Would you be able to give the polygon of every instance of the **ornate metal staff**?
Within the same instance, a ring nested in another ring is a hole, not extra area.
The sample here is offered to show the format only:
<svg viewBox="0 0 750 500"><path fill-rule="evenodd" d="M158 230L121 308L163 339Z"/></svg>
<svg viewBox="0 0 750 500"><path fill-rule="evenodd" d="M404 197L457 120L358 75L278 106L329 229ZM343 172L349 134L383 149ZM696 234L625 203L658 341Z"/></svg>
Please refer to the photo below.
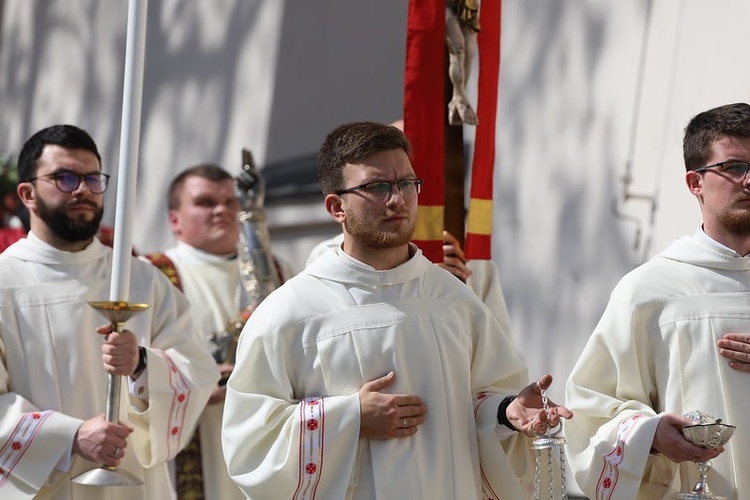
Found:
<svg viewBox="0 0 750 500"><path fill-rule="evenodd" d="M240 201L241 209L238 218L241 229L237 245L242 290L241 301L242 310L239 315L230 318L224 331L209 333L206 338L212 348L212 354L217 363L233 363L239 335L245 323L254 309L259 305L261 301L281 284L281 277L275 264L271 250L270 237L266 223L266 213L264 209L265 195L265 181L260 170L255 163L251 151L242 149L242 169L235 179L235 193Z"/></svg>
<svg viewBox="0 0 750 500"><path fill-rule="evenodd" d="M122 331L125 320L148 306L144 304L134 304L128 303L132 246L132 214L135 203L135 195L139 140L146 27L147 0L129 0L128 12L124 80L117 195L114 234L112 273L109 302L99 302L90 304L111 320L115 331ZM144 484L141 480L126 471L103 465L99 468L90 470L71 479L75 483L98 486L130 486ZM108 381L106 418L109 422L118 423L121 376L109 374Z"/></svg>

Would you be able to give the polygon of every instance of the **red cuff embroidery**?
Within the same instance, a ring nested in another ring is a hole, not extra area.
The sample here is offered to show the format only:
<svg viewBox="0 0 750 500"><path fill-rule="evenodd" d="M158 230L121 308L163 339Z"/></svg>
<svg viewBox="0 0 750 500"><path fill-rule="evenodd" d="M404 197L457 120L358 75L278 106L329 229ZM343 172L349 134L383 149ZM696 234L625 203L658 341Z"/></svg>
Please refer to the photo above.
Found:
<svg viewBox="0 0 750 500"><path fill-rule="evenodd" d="M624 421L618 426L617 439L614 450L603 457L604 465L596 489L596 498L604 500L610 498L614 492L619 476L619 472L618 468L624 458L625 449L624 446L626 441L635 429L639 420L644 415L636 415Z"/></svg>
<svg viewBox="0 0 750 500"><path fill-rule="evenodd" d="M44 422L53 412L52 410L32 412L22 414L16 426L10 434L5 442L0 447L0 488L8 480L12 471L19 462L34 440L37 436Z"/></svg>
<svg viewBox="0 0 750 500"><path fill-rule="evenodd" d="M174 362L167 353L161 350L156 350L165 360L167 364L169 372L169 382L173 392L173 397L169 413L168 426L167 441L168 457L173 458L179 452L181 439L191 393L189 386L184 376L179 370Z"/></svg>
<svg viewBox="0 0 750 500"><path fill-rule="evenodd" d="M299 425L300 431L299 440L299 468L298 485L294 494L293 499L315 499L317 487L320 481L323 462L325 417L325 411L324 398L312 397L302 401L299 406Z"/></svg>

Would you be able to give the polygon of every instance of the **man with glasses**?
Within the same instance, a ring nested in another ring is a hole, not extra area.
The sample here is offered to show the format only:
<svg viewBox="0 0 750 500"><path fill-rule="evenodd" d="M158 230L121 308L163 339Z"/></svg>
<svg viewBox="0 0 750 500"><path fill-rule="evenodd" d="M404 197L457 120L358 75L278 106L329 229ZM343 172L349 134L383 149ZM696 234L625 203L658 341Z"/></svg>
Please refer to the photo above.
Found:
<svg viewBox="0 0 750 500"><path fill-rule="evenodd" d="M229 473L249 498L421 498L440 499L521 498L521 491L516 476L524 471L528 443L525 437L573 416L567 409L550 402L550 414L543 412L542 390L552 383L549 374L527 387L527 370L493 315L470 289L424 257L412 241L421 183L410 164L410 143L398 128L369 122L344 124L330 132L319 152L319 179L324 193L326 211L344 228L342 246L324 254L266 298L247 322L240 339L235 370L228 381L222 440Z"/></svg>
<svg viewBox="0 0 750 500"><path fill-rule="evenodd" d="M101 157L89 133L70 125L56 125L37 132L24 145L19 156L17 192L30 214L30 233L0 254L0 490L11 498L92 499L144 498L158 500L175 497L166 465L186 442L219 376L214 363L192 327L187 301L155 267L133 258L130 280L130 301L148 304L150 308L128 320L126 330L114 333L111 326L88 302L108 299L113 252L95 237L103 214L103 196L109 176L101 172ZM101 465L123 469L144 482L143 486L123 488L73 485L70 478ZM102 414L107 406L107 374L124 376L119 423L110 423Z"/></svg>
<svg viewBox="0 0 750 500"><path fill-rule="evenodd" d="M592 498L669 498L671 488L689 492L697 480L698 468L692 462L710 460L714 463L708 481L714 493L730 498L746 498L749 491L750 436L745 427L750 418L750 311L750 179L747 174L750 163L750 104L740 103L715 108L696 115L686 127L683 144L687 188L697 198L703 221L692 237L684 236L648 262L626 275L613 291L608 306L567 382L567 402L577 415L566 426L571 466L581 489ZM683 415L696 410L738 427L728 445L713 450L695 446L682 436L681 427L695 422Z"/></svg>

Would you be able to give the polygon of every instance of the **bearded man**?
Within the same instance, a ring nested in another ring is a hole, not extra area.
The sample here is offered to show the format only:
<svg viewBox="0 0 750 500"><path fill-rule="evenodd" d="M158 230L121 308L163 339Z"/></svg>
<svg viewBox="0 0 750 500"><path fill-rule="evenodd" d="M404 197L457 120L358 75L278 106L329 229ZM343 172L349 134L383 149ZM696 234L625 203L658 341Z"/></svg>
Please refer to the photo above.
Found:
<svg viewBox="0 0 750 500"><path fill-rule="evenodd" d="M410 164L411 146L401 130L368 121L337 126L327 137L319 152L319 177L329 215L343 226L343 245L327 252L267 297L253 313L241 334L235 370L228 381L222 439L229 473L248 498L370 499L381 498L521 498L516 476L524 471L527 437L573 415L565 408L551 403L549 415L543 410L541 391L552 383L549 374L527 386L527 370L492 313L470 289L447 271L429 262L412 241L421 183Z"/></svg>
<svg viewBox="0 0 750 500"><path fill-rule="evenodd" d="M128 329L117 333L88 302L108 299L113 251L95 238L103 212L103 195L110 177L102 172L99 152L89 133L70 125L56 125L38 131L24 145L19 156L17 193L30 212L30 233L0 254L0 490L9 498L41 498L58 500L175 499L166 463L186 444L220 374L192 325L187 301L156 268L132 257L130 298L134 302L148 304L150 308L128 320ZM119 468L141 480L143 485L129 488L76 485L70 478L102 465ZM122 385L119 422L110 422L102 415L107 406L107 373L128 378Z"/></svg>
<svg viewBox="0 0 750 500"><path fill-rule="evenodd" d="M746 397L750 375L750 155L750 104L738 103L714 108L696 115L686 127L683 142L686 185L698 201L703 222L692 237L682 236L657 256L625 276L613 291L608 306L568 380L566 400L577 417L566 425L571 467L582 490L592 498L629 499L673 498L674 490L690 491L697 480L698 468L691 462L712 460L713 465L707 480L715 494L731 499L748 498L750 483L747 466L750 461L750 433L740 430L750 419L750 398ZM738 427L728 445L711 450L694 445L682 435L681 427L695 423L683 414L699 411Z"/></svg>

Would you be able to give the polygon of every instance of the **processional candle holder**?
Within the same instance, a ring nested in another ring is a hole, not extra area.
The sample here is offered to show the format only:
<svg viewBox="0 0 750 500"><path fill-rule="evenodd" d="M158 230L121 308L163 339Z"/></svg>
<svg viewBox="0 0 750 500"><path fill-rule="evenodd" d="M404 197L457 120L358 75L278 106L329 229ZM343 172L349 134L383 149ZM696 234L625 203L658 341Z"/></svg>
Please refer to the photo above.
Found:
<svg viewBox="0 0 750 500"><path fill-rule="evenodd" d="M565 475L565 459L564 446L566 438L560 435L562 430L562 421L556 426L548 429L541 435L532 430L537 439L532 440L532 448L535 452L534 498L537 500L541 499L542 487L542 455L546 454L547 476L547 495L550 500L556 498L567 499ZM544 411L549 415L549 409L546 391L542 389L541 393ZM560 491L556 492L554 477L556 471L560 476ZM557 458L557 466L554 465Z"/></svg>
<svg viewBox="0 0 750 500"><path fill-rule="evenodd" d="M121 470L112 466L102 465L98 468L89 470L74 477L71 481L78 484L93 486L135 486L142 485L143 481L126 470ZM150 305L121 301L95 301L88 304L110 321L115 332L122 332L126 321L135 315L147 309ZM122 376L108 373L107 402L105 416L107 421L111 423L118 423L119 417L120 392Z"/></svg>
<svg viewBox="0 0 750 500"><path fill-rule="evenodd" d="M713 449L724 445L730 440L735 430L735 426L722 423L722 421L699 411L694 411L684 415L696 423L682 427L681 431L684 437L693 444L704 448ZM704 499L719 500L727 500L723 497L713 494L708 487L707 480L708 473L712 466L711 460L694 462L698 466L699 476L698 480L691 492L680 492L674 498L681 500L700 500Z"/></svg>

